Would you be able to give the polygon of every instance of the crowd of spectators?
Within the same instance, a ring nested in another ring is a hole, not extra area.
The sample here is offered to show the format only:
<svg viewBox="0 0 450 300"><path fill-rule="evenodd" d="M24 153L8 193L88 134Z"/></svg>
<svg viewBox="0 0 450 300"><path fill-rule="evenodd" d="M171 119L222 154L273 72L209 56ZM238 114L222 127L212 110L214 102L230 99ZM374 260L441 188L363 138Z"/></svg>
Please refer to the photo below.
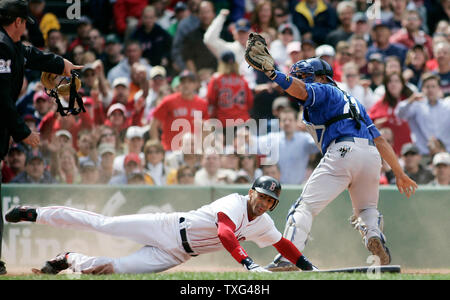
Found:
<svg viewBox="0 0 450 300"><path fill-rule="evenodd" d="M381 134L390 142L407 174L419 184L450 185L450 1L395 0L391 1L261 0L224 1L184 0L107 0L89 1L90 10L78 20L75 32L64 32L58 18L46 8L45 0L29 0L30 10L37 22L29 27L22 41L61 55L84 67L80 75L82 86L80 90L87 112L62 118L56 111L55 100L44 91L38 72L27 70L17 109L31 129L40 132L41 144L36 149L14 142L2 166L3 183L124 184L164 185L183 184L200 185L246 183L263 174L280 179L282 184L303 184L322 157L302 123L302 110L295 100L259 72L249 68L244 59L244 51L249 32L260 32L265 38L279 70L286 72L298 60L318 56L331 64L338 87L355 96L365 107ZM380 184L395 184L395 179L387 164L382 164ZM259 144L277 145L275 160L263 160L268 155L259 151ZM246 126L253 121L260 126L255 130Z"/></svg>

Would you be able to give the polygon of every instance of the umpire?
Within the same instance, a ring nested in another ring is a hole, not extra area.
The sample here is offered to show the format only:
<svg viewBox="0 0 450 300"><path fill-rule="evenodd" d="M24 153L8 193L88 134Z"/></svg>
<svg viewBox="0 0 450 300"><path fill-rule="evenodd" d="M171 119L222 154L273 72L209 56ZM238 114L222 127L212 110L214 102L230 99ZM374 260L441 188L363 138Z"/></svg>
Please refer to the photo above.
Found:
<svg viewBox="0 0 450 300"><path fill-rule="evenodd" d="M39 133L31 131L25 123L22 117L18 114L15 103L17 101L23 82L25 68L70 76L73 69L81 69L83 66L75 66L67 60L54 54L48 53L44 53L38 49L32 46L26 46L21 43L21 38L25 31L27 22L34 23L28 10L28 2L25 0L1 0L0 3L0 165L8 152L9 146L12 138L15 142L23 142L33 147L39 145L40 140ZM0 182L0 259L1 255L3 232L3 219L1 191L1 179ZM4 262L0 260L0 274L6 274L6 270Z"/></svg>

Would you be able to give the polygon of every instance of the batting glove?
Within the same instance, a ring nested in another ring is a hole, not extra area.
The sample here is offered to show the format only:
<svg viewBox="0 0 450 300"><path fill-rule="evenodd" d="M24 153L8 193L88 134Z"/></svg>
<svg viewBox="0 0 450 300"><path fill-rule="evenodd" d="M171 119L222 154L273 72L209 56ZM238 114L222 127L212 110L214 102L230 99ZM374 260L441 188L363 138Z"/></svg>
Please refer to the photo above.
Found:
<svg viewBox="0 0 450 300"><path fill-rule="evenodd" d="M241 262L246 269L251 272L263 273L266 272L271 273L271 271L265 269L258 265L259 264L254 263L252 259L248 257L244 259Z"/></svg>

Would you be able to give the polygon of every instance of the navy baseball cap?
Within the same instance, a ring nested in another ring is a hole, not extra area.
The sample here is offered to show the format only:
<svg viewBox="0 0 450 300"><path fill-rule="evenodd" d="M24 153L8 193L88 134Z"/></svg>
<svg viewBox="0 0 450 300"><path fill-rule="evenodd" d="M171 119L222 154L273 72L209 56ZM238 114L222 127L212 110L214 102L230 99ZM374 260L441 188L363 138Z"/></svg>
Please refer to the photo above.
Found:
<svg viewBox="0 0 450 300"><path fill-rule="evenodd" d="M31 16L31 15L28 8L28 2L25 0L3 0L1 1L0 2L0 15L4 17L19 17L25 19L28 23L32 24L36 23L35 22Z"/></svg>
<svg viewBox="0 0 450 300"><path fill-rule="evenodd" d="M221 54L221 60L226 63L234 63L235 61L235 56L233 52L231 51L226 51Z"/></svg>
<svg viewBox="0 0 450 300"><path fill-rule="evenodd" d="M16 143L12 144L9 150L9 152L15 151L19 151L23 153L27 153L27 151L25 147L25 146L20 143Z"/></svg>
<svg viewBox="0 0 450 300"><path fill-rule="evenodd" d="M376 30L377 28L384 27L390 29L391 29L391 25L388 21L381 19L377 19L374 23L372 27L373 30Z"/></svg>
<svg viewBox="0 0 450 300"><path fill-rule="evenodd" d="M368 21L368 19L365 13L361 12L357 12L353 15L352 20L352 21L356 23L360 22L367 23Z"/></svg>
<svg viewBox="0 0 450 300"><path fill-rule="evenodd" d="M174 8L175 13L182 12L180 11L185 11L187 9L187 5L183 2L179 1L180 2L177 2Z"/></svg>
<svg viewBox="0 0 450 300"><path fill-rule="evenodd" d="M235 25L237 31L246 31L246 32L250 30L251 26L250 25L250 21L244 18L242 18L237 21Z"/></svg>
<svg viewBox="0 0 450 300"><path fill-rule="evenodd" d="M186 69L187 70L183 70L179 75L179 77L180 81L184 79L188 78L194 81L196 81L197 78L195 74L192 72Z"/></svg>
<svg viewBox="0 0 450 300"><path fill-rule="evenodd" d="M32 161L35 160L39 160L43 162L44 162L44 158L41 152L39 151L37 152L33 152L28 155L27 154L26 164L28 164Z"/></svg>

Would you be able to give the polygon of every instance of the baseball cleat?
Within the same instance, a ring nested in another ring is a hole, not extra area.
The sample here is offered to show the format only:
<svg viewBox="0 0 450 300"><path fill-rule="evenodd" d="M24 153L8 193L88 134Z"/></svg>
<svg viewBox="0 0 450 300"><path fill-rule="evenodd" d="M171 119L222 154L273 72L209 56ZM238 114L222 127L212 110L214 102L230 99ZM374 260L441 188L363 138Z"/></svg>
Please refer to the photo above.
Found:
<svg viewBox="0 0 450 300"><path fill-rule="evenodd" d="M288 261L280 260L276 261L275 261L264 267L265 269L270 271L273 272L282 272L295 271L299 271L300 269L294 264Z"/></svg>
<svg viewBox="0 0 450 300"><path fill-rule="evenodd" d="M378 237L372 237L368 239L367 243L367 247L370 252L374 255L378 257L379 257L381 266L382 265L386 265L390 264L391 260L391 256L389 250L384 244L382 240Z"/></svg>
<svg viewBox="0 0 450 300"><path fill-rule="evenodd" d="M0 275L5 275L7 273L5 265L6 264L2 261L0 261Z"/></svg>
<svg viewBox="0 0 450 300"><path fill-rule="evenodd" d="M70 266L67 261L67 255L71 252L64 252L66 253L61 253L59 254L53 259L49 261L46 261L45 265L40 269L36 269L34 268L32 269L33 273L38 274L57 274L62 271L68 269Z"/></svg>
<svg viewBox="0 0 450 300"><path fill-rule="evenodd" d="M35 222L37 217L37 213L35 208L27 206L16 206L8 211L5 216L5 220L11 223L16 223L20 222L25 221Z"/></svg>

